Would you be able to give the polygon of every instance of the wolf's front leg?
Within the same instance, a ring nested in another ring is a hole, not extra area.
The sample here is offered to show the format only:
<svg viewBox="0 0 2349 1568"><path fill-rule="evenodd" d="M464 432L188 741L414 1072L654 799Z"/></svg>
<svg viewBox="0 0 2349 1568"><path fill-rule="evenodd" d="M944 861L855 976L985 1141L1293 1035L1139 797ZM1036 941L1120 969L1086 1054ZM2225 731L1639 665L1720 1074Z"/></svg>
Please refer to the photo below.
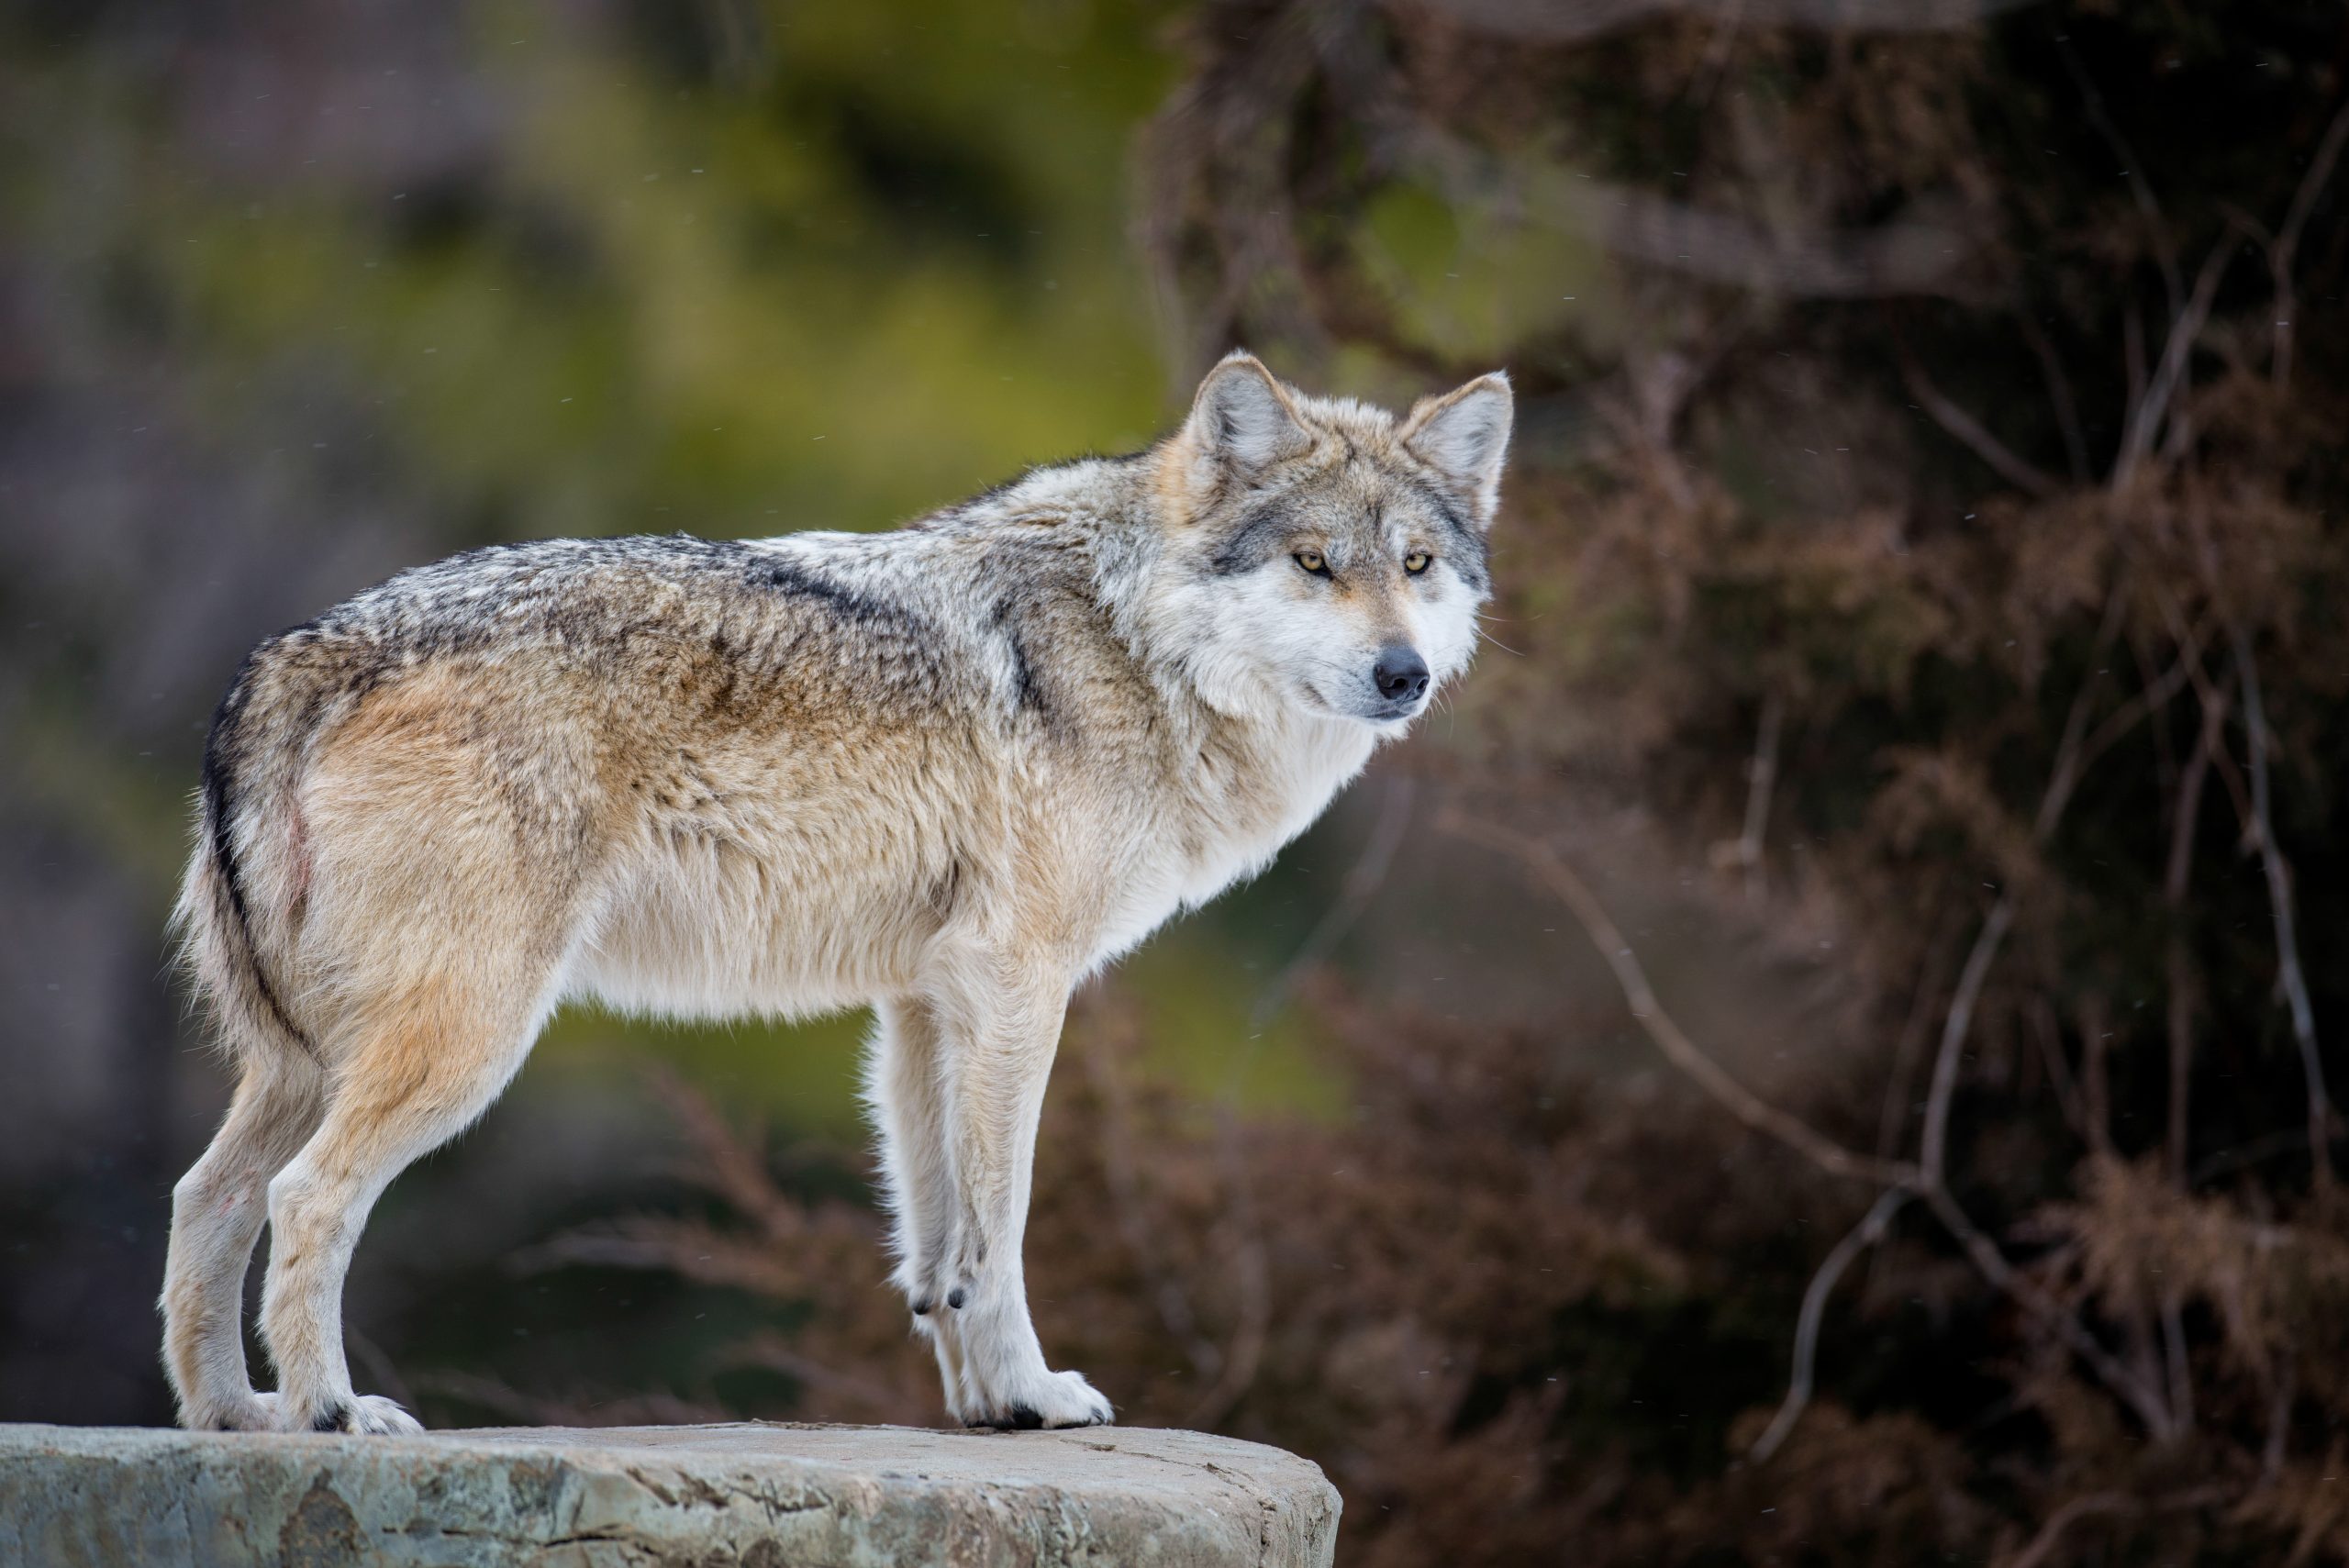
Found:
<svg viewBox="0 0 2349 1568"><path fill-rule="evenodd" d="M1065 1008L1068 984L1060 974L1041 979L1006 961L975 964L938 1008L948 1055L946 1114L956 1197L955 1225L939 1281L944 1295L934 1326L950 1407L967 1424L1005 1427L1074 1427L1108 1422L1112 1407L1079 1373L1049 1369L1028 1312L1021 1256L1039 1117Z"/></svg>

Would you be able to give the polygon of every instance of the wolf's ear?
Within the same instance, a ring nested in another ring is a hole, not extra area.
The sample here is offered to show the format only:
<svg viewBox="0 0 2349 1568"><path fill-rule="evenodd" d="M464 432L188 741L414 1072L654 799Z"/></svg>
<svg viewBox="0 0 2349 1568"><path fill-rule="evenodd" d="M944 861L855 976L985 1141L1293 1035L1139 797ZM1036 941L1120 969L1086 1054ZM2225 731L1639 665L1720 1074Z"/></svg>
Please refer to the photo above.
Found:
<svg viewBox="0 0 2349 1568"><path fill-rule="evenodd" d="M1499 481L1513 426L1513 393L1506 373L1496 371L1440 396L1421 399L1413 408L1398 432L1404 446L1474 497L1479 526L1489 526L1497 507Z"/></svg>
<svg viewBox="0 0 2349 1568"><path fill-rule="evenodd" d="M1249 473L1307 450L1311 440L1286 391L1261 361L1244 350L1234 350L1208 373L1198 389L1183 433L1197 460Z"/></svg>

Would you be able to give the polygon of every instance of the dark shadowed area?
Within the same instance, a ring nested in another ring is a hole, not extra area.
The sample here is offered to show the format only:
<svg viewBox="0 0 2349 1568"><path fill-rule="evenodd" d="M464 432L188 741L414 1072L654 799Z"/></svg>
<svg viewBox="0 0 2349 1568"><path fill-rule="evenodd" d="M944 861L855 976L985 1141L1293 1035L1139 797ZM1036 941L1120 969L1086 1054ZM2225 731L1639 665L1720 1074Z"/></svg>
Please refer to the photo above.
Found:
<svg viewBox="0 0 2349 1568"><path fill-rule="evenodd" d="M0 1420L166 1422L154 1309L172 1183L204 1143L228 1088L173 983L165 931L207 717L247 645L402 567L482 542L551 535L886 527L1044 460L1152 439L1206 362L1241 342L1302 385L1396 404L1506 365L1519 415L1480 667L1264 878L1164 933L1079 999L1048 1106L1028 1269L1044 1342L1142 1424L1195 1426L1296 1449L1341 1488L1350 1564L2237 1564L2349 1561L2349 13L2335 6L1979 0L988 0L863 7L740 0L140 6L0 3ZM360 1250L347 1311L354 1373L437 1424L765 1418L936 1422L936 1377L887 1289L852 1086L861 1019L693 1030L567 1013L483 1126L395 1184Z"/></svg>

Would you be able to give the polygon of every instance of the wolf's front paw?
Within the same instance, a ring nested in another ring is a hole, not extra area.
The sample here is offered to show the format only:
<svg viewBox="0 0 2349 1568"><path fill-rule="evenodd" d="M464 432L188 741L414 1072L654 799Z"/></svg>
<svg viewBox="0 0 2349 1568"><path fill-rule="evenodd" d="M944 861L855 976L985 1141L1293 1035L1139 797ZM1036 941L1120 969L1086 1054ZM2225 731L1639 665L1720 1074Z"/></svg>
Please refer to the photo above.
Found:
<svg viewBox="0 0 2349 1568"><path fill-rule="evenodd" d="M1111 1423L1115 1416L1110 1403L1076 1371L1047 1372L1039 1379L966 1402L962 1417L966 1426L1021 1429L1074 1428Z"/></svg>
<svg viewBox="0 0 2349 1568"><path fill-rule="evenodd" d="M421 1423L393 1400L380 1396L353 1396L330 1404L299 1429L316 1432L340 1432L362 1435L418 1435L425 1430Z"/></svg>

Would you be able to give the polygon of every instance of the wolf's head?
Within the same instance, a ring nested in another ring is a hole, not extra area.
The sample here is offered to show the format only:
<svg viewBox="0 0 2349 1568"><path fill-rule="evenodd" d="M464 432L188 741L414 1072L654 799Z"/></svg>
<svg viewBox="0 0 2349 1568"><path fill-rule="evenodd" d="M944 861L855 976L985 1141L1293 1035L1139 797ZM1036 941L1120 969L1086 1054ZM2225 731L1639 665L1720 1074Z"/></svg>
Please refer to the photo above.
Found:
<svg viewBox="0 0 2349 1568"><path fill-rule="evenodd" d="M1487 583L1486 543L1512 423L1512 395L1505 373L1488 374L1397 416L1353 401L1313 399L1279 382L1253 356L1235 351L1204 379L1184 428L1161 449L1155 487L1167 539L1157 588L1162 625L1178 625L1190 672L1212 701L1241 708L1272 701L1397 732L1470 662Z"/></svg>

